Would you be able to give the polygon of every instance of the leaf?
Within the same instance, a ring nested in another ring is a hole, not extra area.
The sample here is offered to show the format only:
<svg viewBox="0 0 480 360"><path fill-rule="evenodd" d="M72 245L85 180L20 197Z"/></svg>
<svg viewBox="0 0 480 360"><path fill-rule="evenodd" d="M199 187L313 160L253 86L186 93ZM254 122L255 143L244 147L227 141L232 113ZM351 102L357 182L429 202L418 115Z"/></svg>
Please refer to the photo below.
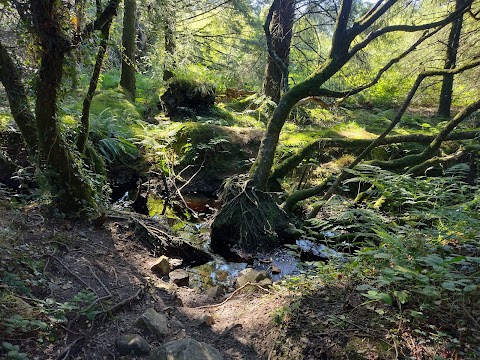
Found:
<svg viewBox="0 0 480 360"><path fill-rule="evenodd" d="M459 290L454 282L448 281L444 281L446 282L442 282L441 285L443 288L452 291L457 291Z"/></svg>
<svg viewBox="0 0 480 360"><path fill-rule="evenodd" d="M374 258L383 259L391 259L391 255L386 253L378 253L373 255Z"/></svg>
<svg viewBox="0 0 480 360"><path fill-rule="evenodd" d="M367 284L363 284L356 287L356 289L360 291L369 290L373 289L373 287L371 285Z"/></svg>

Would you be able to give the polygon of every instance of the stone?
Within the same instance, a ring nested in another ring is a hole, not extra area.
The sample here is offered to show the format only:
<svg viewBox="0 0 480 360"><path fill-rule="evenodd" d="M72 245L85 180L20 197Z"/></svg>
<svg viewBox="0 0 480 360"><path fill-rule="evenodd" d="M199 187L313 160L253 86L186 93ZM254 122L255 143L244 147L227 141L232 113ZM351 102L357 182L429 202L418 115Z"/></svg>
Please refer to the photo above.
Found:
<svg viewBox="0 0 480 360"><path fill-rule="evenodd" d="M175 319L171 319L169 323L169 325L172 329L176 330L180 330L185 328L184 324L180 321Z"/></svg>
<svg viewBox="0 0 480 360"><path fill-rule="evenodd" d="M186 338L169 342L153 350L147 360L223 360L223 358L219 351L212 346L208 344L194 340L190 338Z"/></svg>
<svg viewBox="0 0 480 360"><path fill-rule="evenodd" d="M181 267L183 263L183 261L182 259L172 258L170 260L169 258L170 269L173 270L177 269Z"/></svg>
<svg viewBox="0 0 480 360"><path fill-rule="evenodd" d="M281 269L278 267L274 265L273 266L272 264L271 269L272 274L279 274L281 273Z"/></svg>
<svg viewBox="0 0 480 360"><path fill-rule="evenodd" d="M272 280L268 278L266 278L262 280L257 283L260 287L267 289L268 288L273 284Z"/></svg>
<svg viewBox="0 0 480 360"><path fill-rule="evenodd" d="M218 286L213 286L211 287L205 291L205 294L210 298L214 299L224 294L224 291L222 287Z"/></svg>
<svg viewBox="0 0 480 360"><path fill-rule="evenodd" d="M125 334L127 335L122 335L118 337L115 341L115 346L117 350L120 355L148 355L150 352L150 346L148 342L141 336L136 334Z"/></svg>
<svg viewBox="0 0 480 360"><path fill-rule="evenodd" d="M150 308L138 318L136 322L136 325L149 331L161 339L168 335L170 332L168 318L164 315L156 311L152 308Z"/></svg>
<svg viewBox="0 0 480 360"><path fill-rule="evenodd" d="M153 265L151 267L151 271L152 271L161 276L170 274L170 259L166 256L162 255L161 257L157 259Z"/></svg>
<svg viewBox="0 0 480 360"><path fill-rule="evenodd" d="M212 326L215 322L214 318L209 314L203 314L196 320L198 321L198 325L202 325L205 324L209 326Z"/></svg>
<svg viewBox="0 0 480 360"><path fill-rule="evenodd" d="M236 287L237 289L243 286L247 283L249 282L253 283L257 283L263 280L268 278L268 274L264 271L257 271L251 268L248 268L243 270L238 274L240 275L236 280Z"/></svg>
<svg viewBox="0 0 480 360"><path fill-rule="evenodd" d="M182 269L178 269L170 272L169 277L170 277L170 281L177 285L178 286L188 286L189 284L189 275L187 271Z"/></svg>

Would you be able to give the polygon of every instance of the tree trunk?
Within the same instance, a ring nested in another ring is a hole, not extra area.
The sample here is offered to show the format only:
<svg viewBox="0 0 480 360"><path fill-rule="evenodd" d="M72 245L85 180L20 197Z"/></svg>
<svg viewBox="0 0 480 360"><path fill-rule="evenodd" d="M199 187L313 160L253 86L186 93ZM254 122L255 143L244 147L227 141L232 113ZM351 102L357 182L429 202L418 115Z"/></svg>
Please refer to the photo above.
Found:
<svg viewBox="0 0 480 360"><path fill-rule="evenodd" d="M173 8L172 4L167 4L166 9L164 9L164 28L165 48L164 71L163 76L163 80L166 81L170 79L174 76L173 71L175 67L175 63L176 41L176 25L175 12Z"/></svg>
<svg viewBox="0 0 480 360"><path fill-rule="evenodd" d="M457 55L463 21L463 13L456 20L452 22L447 45L446 55L446 59L444 67L446 69L452 69L456 67ZM452 95L453 91L454 74L445 74L443 78L439 102L438 115L449 118L451 115ZM465 0L456 0L456 10L458 10L463 4Z"/></svg>
<svg viewBox="0 0 480 360"><path fill-rule="evenodd" d="M113 19L104 25L101 32L102 36L97 55L96 61L90 82L88 91L83 103L81 122L81 129L77 141L77 147L81 155L85 153L86 146L90 127L89 123L90 109L92 100L97 87L100 74L104 58L107 48L111 24Z"/></svg>
<svg viewBox="0 0 480 360"><path fill-rule="evenodd" d="M136 91L135 67L136 39L135 27L136 17L136 0L125 0L123 24L122 44L123 48L122 57L122 67L120 85L124 90L128 98L133 102L135 101Z"/></svg>
<svg viewBox="0 0 480 360"><path fill-rule="evenodd" d="M446 25L455 19L461 10L465 12L472 0L468 0L457 12L447 15L442 19L432 23L417 25L395 25L382 27L372 30L369 34L364 33L395 4L397 0L380 1L355 22L350 17L353 0L343 0L339 9L332 37L331 50L322 66L313 74L304 81L293 87L282 96L268 123L266 131L263 137L257 157L252 167L248 181L244 182L225 190L226 194L224 204L216 215L211 227L211 236L212 246L227 242L236 244L241 247L245 238L250 249L256 241L259 247L278 244L282 228L279 220L288 218L276 204L272 194L267 192L268 188L268 183L281 130L293 106L300 100L309 96L324 96L341 97L352 93L351 89L341 92L325 89L324 84L342 69L345 64L360 51L382 35L397 31L421 31L428 32L433 29L438 29ZM284 220L283 228L289 227ZM359 87L357 93L366 87ZM360 37L361 33L366 36Z"/></svg>
<svg viewBox="0 0 480 360"><path fill-rule="evenodd" d="M61 210L72 213L88 208L95 209L96 205L94 201L94 190L91 184L87 179L85 171L79 165L79 159L75 159L64 140L57 123L56 114L57 110L56 105L62 78L65 55L70 48L70 44L61 31L61 26L57 17L59 13L55 0L40 0L32 3L32 11L36 33L40 39L41 53L41 62L36 90L35 116L41 155L46 167L48 179L52 187L52 191L57 201L57 205Z"/></svg>
<svg viewBox="0 0 480 360"><path fill-rule="evenodd" d="M27 95L20 76L19 70L6 50L0 42L0 80L5 88L12 115L21 132L23 138L28 148L33 155L38 147L38 142L37 133L35 125L35 118L29 107Z"/></svg>
<svg viewBox="0 0 480 360"><path fill-rule="evenodd" d="M292 35L292 31L294 20L295 0L277 0L272 3L270 22L265 24L266 30L267 44L269 52L263 88L264 93L276 103L280 101L281 92L288 90L288 75L289 57Z"/></svg>

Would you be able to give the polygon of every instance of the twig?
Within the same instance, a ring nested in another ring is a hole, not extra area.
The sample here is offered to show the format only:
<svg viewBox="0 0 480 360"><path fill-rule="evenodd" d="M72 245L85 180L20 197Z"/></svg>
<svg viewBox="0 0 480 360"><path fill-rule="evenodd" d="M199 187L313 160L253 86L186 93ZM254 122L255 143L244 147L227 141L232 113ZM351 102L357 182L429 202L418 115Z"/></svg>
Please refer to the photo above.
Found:
<svg viewBox="0 0 480 360"><path fill-rule="evenodd" d="M168 246L164 239L163 239L158 235L162 235L171 240L171 236L167 233L157 228L150 226L143 221L138 218L134 216L130 217L141 226L148 232L148 234L156 238L161 242L163 246Z"/></svg>
<svg viewBox="0 0 480 360"><path fill-rule="evenodd" d="M86 338L84 337L86 336L81 336L68 345L57 357L56 360L63 360L67 359L69 355L72 348L80 341Z"/></svg>
<svg viewBox="0 0 480 360"><path fill-rule="evenodd" d="M117 273L115 269L116 268L112 266L111 268L114 274L115 279L114 286L117 287L118 287L118 277Z"/></svg>
<svg viewBox="0 0 480 360"><path fill-rule="evenodd" d="M207 308L218 307L223 305L233 298L236 294L244 288L249 285L251 286L255 286L260 289L270 294L274 294L273 293L257 284L249 282L248 282L242 286L234 291L234 292L223 301L222 302L217 304L207 305L196 307L193 309L203 309Z"/></svg>
<svg viewBox="0 0 480 360"><path fill-rule="evenodd" d="M59 263L73 276L88 288L93 292L94 292L97 297L99 297L98 293L88 284L81 278L70 270L62 261L53 255L47 255L49 256L56 260Z"/></svg>
<svg viewBox="0 0 480 360"><path fill-rule="evenodd" d="M128 305L143 294L144 290L146 290L142 286L135 294L127 298L112 306L108 309L104 311L105 314L112 313L116 312L118 310L123 307L123 306Z"/></svg>
<svg viewBox="0 0 480 360"><path fill-rule="evenodd" d="M112 295L108 288L106 286L98 277L91 267L92 266L87 266L89 270L97 281L99 282L107 294L111 297Z"/></svg>
<svg viewBox="0 0 480 360"><path fill-rule="evenodd" d="M205 159L204 159L201 164L198 170L184 183L181 187L177 189L179 192L192 181L195 176L203 169L205 161Z"/></svg>

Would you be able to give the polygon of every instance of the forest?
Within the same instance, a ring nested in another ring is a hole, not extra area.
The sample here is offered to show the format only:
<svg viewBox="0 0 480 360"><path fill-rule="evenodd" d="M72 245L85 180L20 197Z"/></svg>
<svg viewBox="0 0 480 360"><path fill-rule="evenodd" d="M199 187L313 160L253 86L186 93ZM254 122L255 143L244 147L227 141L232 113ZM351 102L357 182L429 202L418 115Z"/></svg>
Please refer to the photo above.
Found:
<svg viewBox="0 0 480 360"><path fill-rule="evenodd" d="M0 359L48 359L251 360L258 359L480 359L480 4L479 0L0 0Z"/></svg>

